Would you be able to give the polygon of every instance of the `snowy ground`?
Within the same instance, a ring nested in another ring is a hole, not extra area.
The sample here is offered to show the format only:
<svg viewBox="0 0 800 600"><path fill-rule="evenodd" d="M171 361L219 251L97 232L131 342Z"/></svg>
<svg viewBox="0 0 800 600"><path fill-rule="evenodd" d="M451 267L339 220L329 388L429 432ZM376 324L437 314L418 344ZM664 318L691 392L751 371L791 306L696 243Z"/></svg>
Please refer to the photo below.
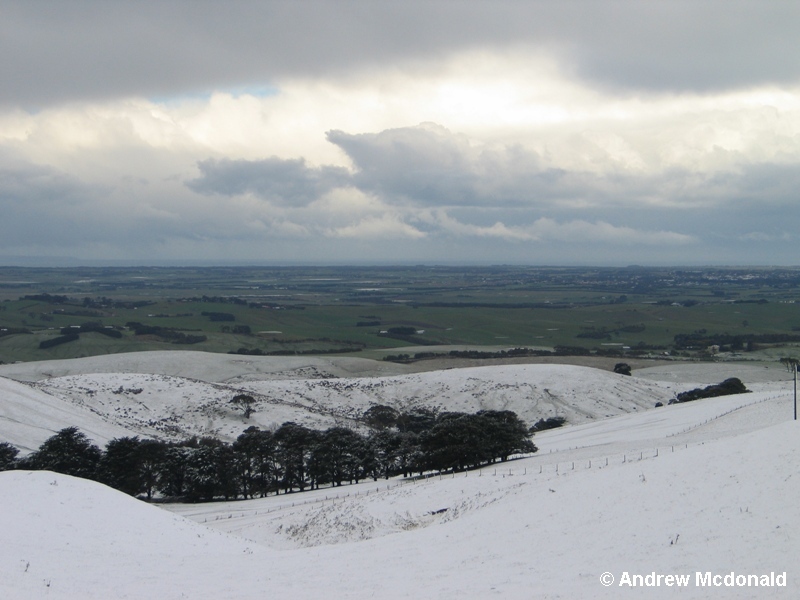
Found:
<svg viewBox="0 0 800 600"><path fill-rule="evenodd" d="M50 473L0 472L0 598L252 598L256 597L401 598L796 598L800 593L800 572L797 568L800 519L800 430L792 418L791 386L783 375L750 386L754 393L636 411L536 435L537 455L472 472L408 482L398 479L242 502L152 507L97 484ZM714 576L787 574L786 587L764 588L698 585L696 573ZM617 585L627 575L687 575L689 584L679 590L666 586L628 588ZM591 397L592 384L576 381L586 374L597 388L597 372L570 371L568 385ZM616 581L606 588L599 578L608 572ZM463 377L463 389L480 390L471 383ZM676 386L676 370L664 378ZM526 371L529 383L536 381L535 371ZM695 371L693 381L707 382Z"/></svg>
<svg viewBox="0 0 800 600"><path fill-rule="evenodd" d="M363 427L358 418L370 407L377 404L391 405L401 411L423 406L448 411L474 412L484 409L512 410L530 425L542 418L562 415L572 425L616 415L652 409L657 401L667 403L676 393L699 384L662 382L573 365L539 364L477 367L379 377L322 377L322 366L278 360L273 364L261 362L262 373L250 372L243 378L239 363L220 362L219 355L187 352L182 365L175 356L161 362L162 373L141 373L134 370L151 365L149 359L134 355L130 366L117 357L105 365L118 367L118 372L74 373L75 369L61 366L62 360L50 369L40 363L6 370L20 379L19 383L0 377L0 390L25 388L25 396L53 408L53 414L62 415L43 423L34 412L27 419L23 410L9 414L0 406L0 440L15 436L16 445L26 452L34 449L57 430L74 424L84 430L83 419L91 416L86 433L100 445L108 440L107 430L117 432L120 426L139 436L178 440L207 435L231 441L252 425L272 429L289 420L318 430L337 425ZM230 404L230 399L243 392L255 397L255 413L245 421L241 410ZM167 365L173 374L200 370L215 376L202 379L167 374ZM20 422L28 427L29 438L20 438ZM285 379L286 372L300 374L294 379ZM37 378L43 372L52 373L50 378ZM98 427L96 422L106 422L106 431ZM226 364L232 368L226 375L223 368ZM97 367L96 361L82 366ZM313 367L315 377L307 377Z"/></svg>
<svg viewBox="0 0 800 600"><path fill-rule="evenodd" d="M84 407L66 401L12 380L0 378L0 441L9 442L25 454L36 449L40 444L59 430L75 424L90 438L103 445L112 438L129 435L129 431L123 426L108 420Z"/></svg>

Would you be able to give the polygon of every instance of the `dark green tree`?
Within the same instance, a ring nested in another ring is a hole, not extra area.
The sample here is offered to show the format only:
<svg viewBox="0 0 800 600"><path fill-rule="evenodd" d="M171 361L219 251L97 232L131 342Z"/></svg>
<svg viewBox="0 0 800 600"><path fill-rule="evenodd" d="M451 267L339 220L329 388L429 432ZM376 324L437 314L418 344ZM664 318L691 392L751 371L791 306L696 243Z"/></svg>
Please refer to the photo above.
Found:
<svg viewBox="0 0 800 600"><path fill-rule="evenodd" d="M179 498L184 496L186 492L187 474L187 467L190 457L196 448L184 445L169 445L164 450L157 467L157 480L156 489L164 495L173 498Z"/></svg>
<svg viewBox="0 0 800 600"><path fill-rule="evenodd" d="M138 452L139 454L139 466L142 488L148 500L152 499L153 493L157 489L160 470L165 458L167 448L167 444L161 441L149 439L140 440Z"/></svg>
<svg viewBox="0 0 800 600"><path fill-rule="evenodd" d="M95 445L76 427L69 427L61 430L43 443L38 450L25 459L25 467L34 470L47 470L69 475L90 479L96 479L98 464L102 455L100 448Z"/></svg>
<svg viewBox="0 0 800 600"><path fill-rule="evenodd" d="M134 496L144 493L150 500L157 484L159 470L166 450L166 443L154 440L142 440L137 437L124 437L111 440L107 445L98 467L98 476L101 481L114 488Z"/></svg>
<svg viewBox="0 0 800 600"><path fill-rule="evenodd" d="M319 483L331 483L336 486L340 486L344 480L352 482L361 479L361 465L365 452L365 446L363 438L352 430L342 427L332 427L325 431L319 438L313 449L313 470Z"/></svg>
<svg viewBox="0 0 800 600"><path fill-rule="evenodd" d="M277 454L282 471L282 484L284 491L288 492L295 488L303 492L308 484L307 477L307 468L311 453L319 434L305 427L293 422L285 422L274 433Z"/></svg>
<svg viewBox="0 0 800 600"><path fill-rule="evenodd" d="M197 445L188 456L185 479L185 493L188 501L209 500L222 496L227 500L238 497L239 489L236 473L234 452L230 446L218 440L211 438L203 438L198 441Z"/></svg>
<svg viewBox="0 0 800 600"><path fill-rule="evenodd" d="M397 450L397 465L398 473L402 473L404 477L410 476L413 471L422 471L424 462L419 436L415 433L411 432L400 432L400 444Z"/></svg>
<svg viewBox="0 0 800 600"><path fill-rule="evenodd" d="M19 450L8 442L0 442L0 471L12 470L16 467Z"/></svg>
<svg viewBox="0 0 800 600"><path fill-rule="evenodd" d="M268 492L276 489L278 470L275 441L271 432L261 430L257 427L251 426L244 431L232 445L236 458L236 464L239 476L242 493L244 497L266 496Z"/></svg>
<svg viewBox="0 0 800 600"><path fill-rule="evenodd" d="M400 413L392 407L385 405L374 405L365 411L362 417L365 423L369 426L376 429L384 429L394 427L397 423Z"/></svg>
<svg viewBox="0 0 800 600"><path fill-rule="evenodd" d="M443 413L437 420L436 425L420 436L421 447L426 461L426 469L438 470L455 469L461 469L477 466L490 458L488 451L488 433L485 428L485 424L479 416L462 413Z"/></svg>
<svg viewBox="0 0 800 600"><path fill-rule="evenodd" d="M230 400L230 403L234 404L243 408L244 414L245 419L249 419L252 414L255 410L254 406L256 401L254 397L250 395L246 394L238 394Z"/></svg>
<svg viewBox="0 0 800 600"><path fill-rule="evenodd" d="M506 461L510 455L521 453L532 453L538 451L535 445L530 439L527 425L515 412L507 410L487 410L478 412L476 416L482 420L482 426L487 435L487 442L486 452L491 462L498 458L502 461Z"/></svg>
<svg viewBox="0 0 800 600"><path fill-rule="evenodd" d="M632 371L630 365L626 363L616 363L613 370L614 374L615 373L629 376L632 375Z"/></svg>
<svg viewBox="0 0 800 600"><path fill-rule="evenodd" d="M399 431L404 432L410 432L418 434L430 429L437 423L437 410L424 407L418 407L407 412L401 413L397 420L396 424Z"/></svg>
<svg viewBox="0 0 800 600"><path fill-rule="evenodd" d="M385 430L381 430L372 433L366 441L371 453L373 472L373 478L382 477L387 479L399 472L399 459L400 449L404 434L395 431Z"/></svg>
<svg viewBox="0 0 800 600"><path fill-rule="evenodd" d="M144 487L141 474L139 451L140 441L138 437L124 437L114 439L108 442L104 453L99 462L98 469L98 479L109 486L133 496L135 496L144 491Z"/></svg>
<svg viewBox="0 0 800 600"><path fill-rule="evenodd" d="M541 418L529 429L530 433L561 427L566 423L566 418L562 416L553 416L555 417Z"/></svg>

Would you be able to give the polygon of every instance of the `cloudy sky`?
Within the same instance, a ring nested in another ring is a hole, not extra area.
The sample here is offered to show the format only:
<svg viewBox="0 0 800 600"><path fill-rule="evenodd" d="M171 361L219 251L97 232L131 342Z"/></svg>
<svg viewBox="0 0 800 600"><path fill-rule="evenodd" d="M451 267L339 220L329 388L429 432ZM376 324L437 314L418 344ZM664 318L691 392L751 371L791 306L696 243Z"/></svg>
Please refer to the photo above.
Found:
<svg viewBox="0 0 800 600"><path fill-rule="evenodd" d="M186 263L512 263L562 265L800 264L800 41L800 4L790 1L686 0L242 1L0 0L0 258L1 264L75 262Z"/></svg>

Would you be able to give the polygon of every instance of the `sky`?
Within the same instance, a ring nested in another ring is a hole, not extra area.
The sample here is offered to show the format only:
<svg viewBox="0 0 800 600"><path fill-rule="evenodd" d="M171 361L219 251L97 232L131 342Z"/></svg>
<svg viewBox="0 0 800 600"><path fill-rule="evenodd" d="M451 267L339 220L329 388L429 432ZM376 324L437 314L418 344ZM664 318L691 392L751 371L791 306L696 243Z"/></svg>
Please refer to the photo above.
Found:
<svg viewBox="0 0 800 600"><path fill-rule="evenodd" d="M794 202L800 186L800 4L788 1L492 0L375 2L347 0L149 1L64 0L59 2L0 1L0 264L302 264L797 265L800 217Z"/></svg>

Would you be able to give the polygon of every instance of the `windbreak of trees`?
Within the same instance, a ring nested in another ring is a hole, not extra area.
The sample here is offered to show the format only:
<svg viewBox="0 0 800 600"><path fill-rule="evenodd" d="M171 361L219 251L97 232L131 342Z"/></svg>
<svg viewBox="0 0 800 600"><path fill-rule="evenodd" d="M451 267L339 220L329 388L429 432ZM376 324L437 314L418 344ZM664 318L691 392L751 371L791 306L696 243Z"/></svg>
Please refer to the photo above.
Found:
<svg viewBox="0 0 800 600"><path fill-rule="evenodd" d="M79 335L76 333L70 333L68 334L59 336L41 341L39 345L39 349L46 349L50 348L67 343L79 340Z"/></svg>
<svg viewBox="0 0 800 600"><path fill-rule="evenodd" d="M749 391L740 379L733 377L727 379L720 383L707 386L703 388L698 388L678 393L674 399L670 400L669 404L682 403L702 399L742 393L748 393Z"/></svg>
<svg viewBox="0 0 800 600"><path fill-rule="evenodd" d="M138 322L127 322L126 326L133 330L136 336L152 335L174 344L193 344L205 342L208 336L202 335L192 335L184 333L173 328L158 326L145 325Z"/></svg>
<svg viewBox="0 0 800 600"><path fill-rule="evenodd" d="M75 427L65 428L47 440L32 455L19 459L17 449L6 443L0 443L0 469L48 470L98 481L131 495L151 499L156 496L194 501L262 497L267 495L300 491L401 475L407 476L428 471L462 470L506 459L513 454L536 452L525 423L510 411L482 411L476 414L456 413L437 414L425 410L379 416L380 410L371 410L376 421L376 429L367 435L339 426L319 431L288 421L272 432L249 426L231 445L212 438L195 438L178 444L134 437L112 439L103 451Z"/></svg>

